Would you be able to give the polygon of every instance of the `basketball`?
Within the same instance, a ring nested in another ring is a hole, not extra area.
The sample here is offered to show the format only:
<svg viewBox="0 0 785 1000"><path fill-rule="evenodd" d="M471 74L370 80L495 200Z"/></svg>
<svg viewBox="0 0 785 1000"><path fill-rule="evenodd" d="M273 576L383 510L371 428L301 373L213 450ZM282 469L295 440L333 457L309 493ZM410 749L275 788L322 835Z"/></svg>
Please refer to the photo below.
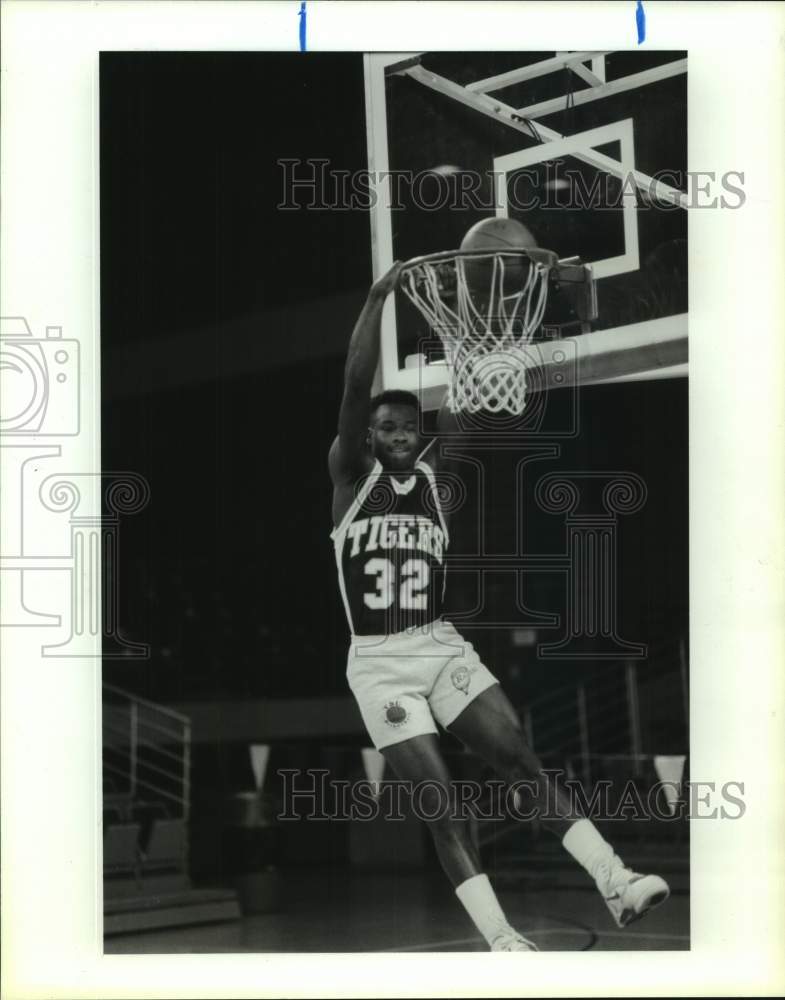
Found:
<svg viewBox="0 0 785 1000"><path fill-rule="evenodd" d="M517 220L501 217L492 217L478 222L467 231L461 243L461 249L482 249L529 248L538 246L536 239L527 227Z"/></svg>
<svg viewBox="0 0 785 1000"><path fill-rule="evenodd" d="M498 251L537 247L537 242L530 230L517 220L499 217L482 220L470 228L461 242L460 250ZM493 262L492 258L476 259L469 257L464 262L467 284L472 294L482 298L489 294L493 273ZM504 279L503 287L505 295L515 294L523 285L528 265L521 257L503 257Z"/></svg>

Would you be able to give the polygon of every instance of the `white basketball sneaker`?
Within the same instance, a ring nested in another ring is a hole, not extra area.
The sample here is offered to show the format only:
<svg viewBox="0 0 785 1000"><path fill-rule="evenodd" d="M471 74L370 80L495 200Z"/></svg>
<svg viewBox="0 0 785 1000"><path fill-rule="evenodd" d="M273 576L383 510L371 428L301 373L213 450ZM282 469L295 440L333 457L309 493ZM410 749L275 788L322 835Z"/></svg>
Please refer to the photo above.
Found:
<svg viewBox="0 0 785 1000"><path fill-rule="evenodd" d="M530 941L510 928L509 931L501 934L494 939L491 944L491 951L516 951L537 952L540 950Z"/></svg>
<svg viewBox="0 0 785 1000"><path fill-rule="evenodd" d="M626 868L619 862L597 878L597 885L616 924L620 929L642 917L657 906L666 901L670 894L669 886L661 877L654 875L643 875Z"/></svg>

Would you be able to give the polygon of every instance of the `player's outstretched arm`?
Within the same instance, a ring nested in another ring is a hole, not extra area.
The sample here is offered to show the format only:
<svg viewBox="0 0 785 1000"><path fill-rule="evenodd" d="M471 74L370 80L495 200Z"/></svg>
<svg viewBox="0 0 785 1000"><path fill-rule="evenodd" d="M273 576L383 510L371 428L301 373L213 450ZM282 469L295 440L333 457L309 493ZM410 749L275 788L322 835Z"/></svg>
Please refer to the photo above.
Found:
<svg viewBox="0 0 785 1000"><path fill-rule="evenodd" d="M372 385L379 358L381 317L386 296L395 288L402 265L397 261L387 273L377 280L370 289L367 300L356 322L349 345L344 375L344 391L338 420L338 436L330 451L330 470L334 481L346 480L364 471L368 462L367 439Z"/></svg>

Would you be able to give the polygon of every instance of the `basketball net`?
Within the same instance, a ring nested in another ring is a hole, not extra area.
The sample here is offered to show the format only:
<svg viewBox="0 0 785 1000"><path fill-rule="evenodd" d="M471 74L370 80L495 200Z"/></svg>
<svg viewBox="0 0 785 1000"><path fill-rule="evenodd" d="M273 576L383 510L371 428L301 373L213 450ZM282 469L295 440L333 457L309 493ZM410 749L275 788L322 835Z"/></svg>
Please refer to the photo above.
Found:
<svg viewBox="0 0 785 1000"><path fill-rule="evenodd" d="M451 373L447 404L452 411L522 414L526 400L527 347L542 321L547 299L549 272L558 259L551 251L522 249L511 251L456 251L417 258L403 266L400 286L440 338Z"/></svg>

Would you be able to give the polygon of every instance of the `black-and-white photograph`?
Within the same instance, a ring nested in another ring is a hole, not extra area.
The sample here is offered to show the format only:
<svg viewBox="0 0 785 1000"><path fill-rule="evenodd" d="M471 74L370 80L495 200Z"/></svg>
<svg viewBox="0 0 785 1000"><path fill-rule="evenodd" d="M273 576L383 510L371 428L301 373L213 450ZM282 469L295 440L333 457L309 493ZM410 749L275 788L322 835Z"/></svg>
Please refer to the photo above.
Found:
<svg viewBox="0 0 785 1000"><path fill-rule="evenodd" d="M613 3L270 0L5 0L2 6L0 325L0 713L2 997L11 1000L294 996L772 996L785 985L781 767L785 577L783 330L785 5L617 0Z"/></svg>
<svg viewBox="0 0 785 1000"><path fill-rule="evenodd" d="M100 67L103 468L134 470L144 481L144 501L124 526L117 560L116 633L106 640L103 674L104 910L106 952L256 952L680 950L689 948L689 763L687 147L687 53L581 52L366 53L203 53L102 53Z"/></svg>

